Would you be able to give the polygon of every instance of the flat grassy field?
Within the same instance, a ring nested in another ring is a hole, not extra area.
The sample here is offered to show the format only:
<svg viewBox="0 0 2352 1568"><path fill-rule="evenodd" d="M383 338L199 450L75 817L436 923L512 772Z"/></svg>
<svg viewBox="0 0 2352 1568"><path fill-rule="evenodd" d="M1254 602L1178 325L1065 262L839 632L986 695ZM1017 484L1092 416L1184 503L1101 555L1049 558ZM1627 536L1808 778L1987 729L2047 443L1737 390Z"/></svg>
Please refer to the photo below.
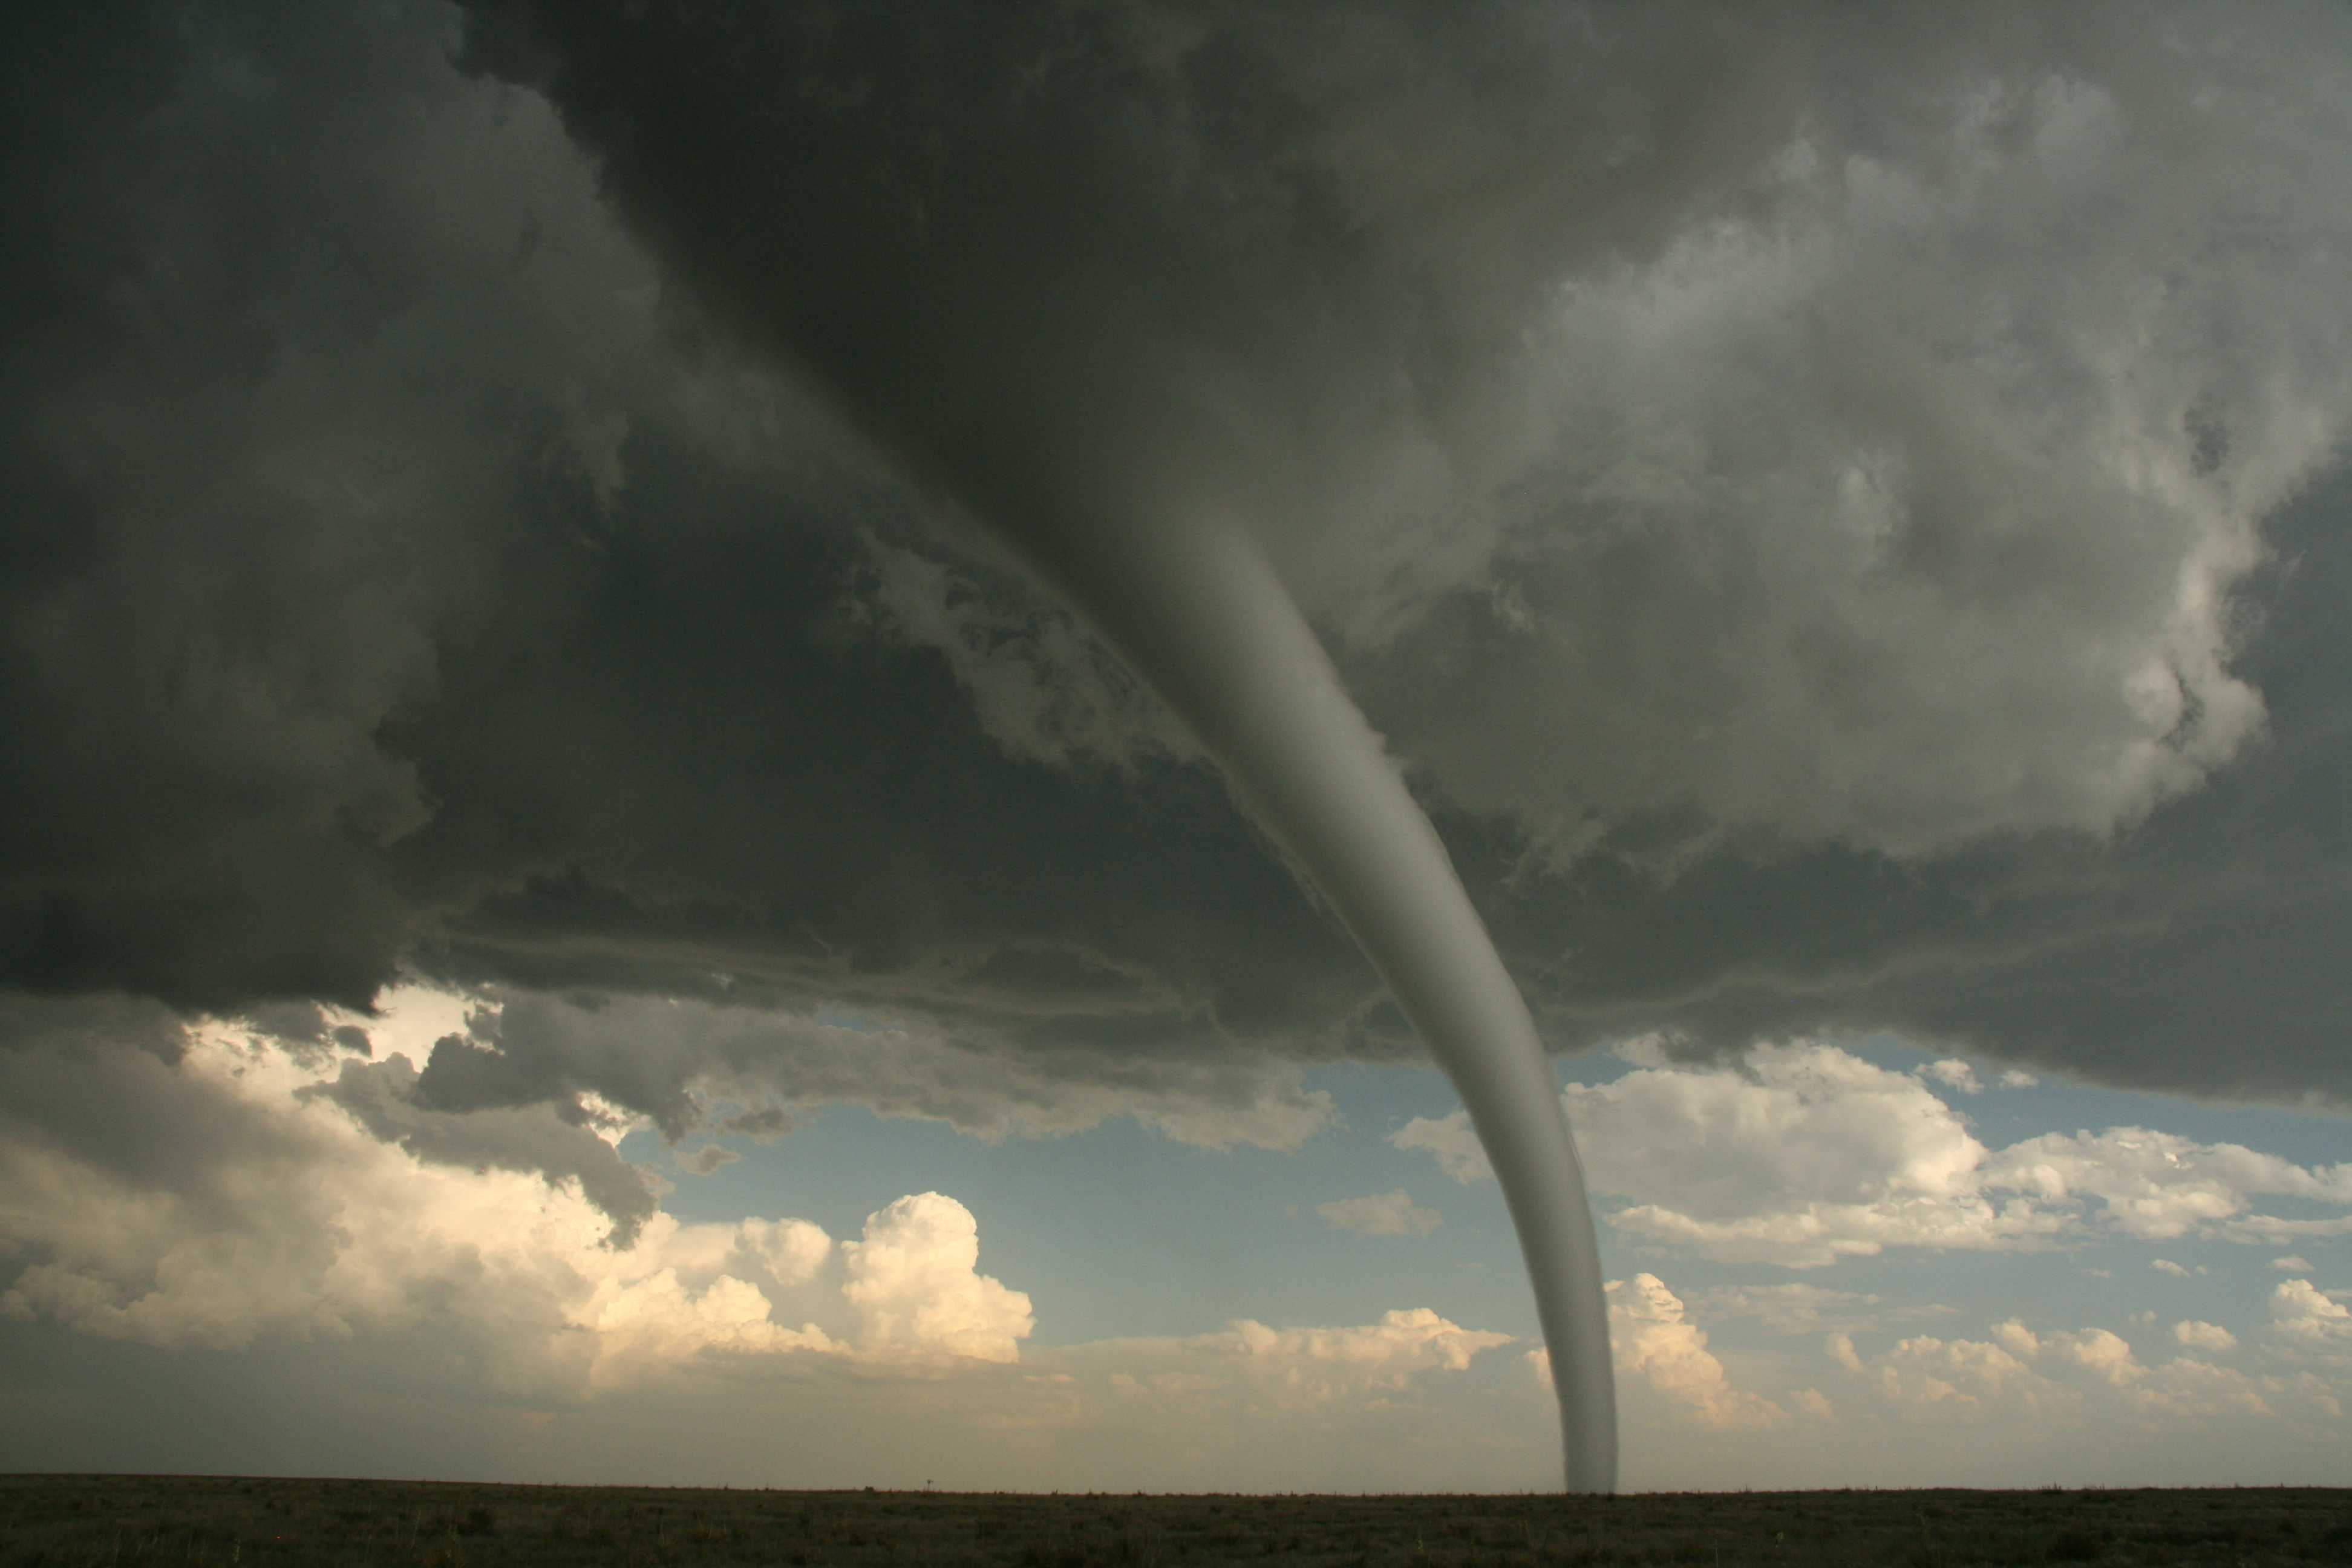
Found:
<svg viewBox="0 0 2352 1568"><path fill-rule="evenodd" d="M1999 1491L1959 1490L1638 1495L1602 1500L1539 1496L1130 1496L716 1490L223 1478L0 1476L0 1568L107 1564L651 1565L943 1563L1073 1568L1092 1564L1870 1564L1936 1568L2017 1563L2352 1564L2352 1489Z"/></svg>

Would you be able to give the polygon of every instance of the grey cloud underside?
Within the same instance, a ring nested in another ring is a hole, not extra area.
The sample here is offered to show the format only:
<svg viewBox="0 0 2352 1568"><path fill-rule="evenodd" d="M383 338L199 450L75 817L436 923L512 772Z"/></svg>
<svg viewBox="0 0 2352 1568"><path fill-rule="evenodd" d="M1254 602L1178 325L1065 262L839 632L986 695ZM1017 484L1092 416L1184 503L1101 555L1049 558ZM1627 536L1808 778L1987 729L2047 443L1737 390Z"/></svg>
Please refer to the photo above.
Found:
<svg viewBox="0 0 2352 1568"><path fill-rule="evenodd" d="M681 342L649 268L612 226L542 106L451 71L452 17L425 7L393 26L303 5L212 20L184 46L126 13L58 31L65 62L28 49L51 93L47 142L8 143L52 235L26 223L12 248L9 460L5 925L10 979L45 990L124 986L195 1006L320 996L362 1005L404 955L456 976L707 988L712 976L1027 1016L1048 1038L1090 1009L1102 1029L1195 1034L1213 1009L1253 1034L1292 1018L1300 953L1323 953L1313 1013L1339 1015L1370 988L1249 843L1212 781L1158 764L1137 811L1125 781L1019 764L988 739L938 657L877 634L850 602L873 557L859 531L906 531L912 506L757 374ZM125 76L129 43L153 56L147 77Z"/></svg>
<svg viewBox="0 0 2352 1568"><path fill-rule="evenodd" d="M1293 1148L1329 1121L1328 1100L1299 1088L1295 1071L1259 1053L1110 1035L1079 1049L1033 1041L966 1020L959 1026L880 1026L869 1020L782 1007L608 995L590 1004L524 992L471 1020L467 1034L438 1040L416 1073L397 1062L344 1068L341 1081L378 1080L389 1100L430 1115L551 1105L580 1121L587 1095L646 1116L674 1143L698 1130L766 1136L789 1130L789 1106L854 1103L888 1116L935 1119L984 1139L1070 1131L1128 1114L1196 1145Z"/></svg>
<svg viewBox="0 0 2352 1568"><path fill-rule="evenodd" d="M171 1072L184 1048L184 1027L161 1005L112 998L11 999L0 1012L0 1068L8 1089L0 1121L12 1142L58 1145L138 1185L170 1185L199 1205L234 1206L211 1178L221 1163L221 1148L247 1144L265 1159L281 1141L241 1109L217 1097L186 1096Z"/></svg>
<svg viewBox="0 0 2352 1568"><path fill-rule="evenodd" d="M618 225L542 99L456 69L454 12L288 5L211 7L177 30L137 6L35 8L6 63L5 322L0 322L0 981L40 994L124 992L215 1010L310 999L361 1005L402 966L509 993L677 994L792 1020L838 1006L1029 1063L1038 1097L1204 1067L1232 1103L1272 1082L1231 1066L1252 1055L1403 1057L1415 1049L1360 959L1150 708L1088 676L1068 616L789 384L749 362L733 325L695 313ZM1300 503L1330 568L1275 540L1376 724L1420 765L1414 780L1555 1046L1669 1026L1703 1049L1811 1026L1890 1026L2106 1079L2200 1092L2346 1100L2347 816L2346 483L2329 474L2268 519L2273 563L2235 580L2231 674L2261 693L2267 731L2103 838L2032 822L1950 843L1889 816L1851 833L1661 784L1646 805L1589 769L1594 824L1562 855L1556 769L1509 765L1511 717L1476 696L1528 690L1515 605L1561 611L1558 562L1518 550L1507 504L1467 508L1451 533L1396 524L1402 552ZM1156 412L1125 378L1102 410L1177 443L1194 426L1291 410L1267 445L1339 458L1388 415L1361 373L1409 365L1419 402L1394 427L1442 447L1448 410L1481 407L1480 353L1552 266L1655 257L1694 212L1748 210L1752 166L1797 116L1865 126L1886 104L1822 97L1794 28L1717 122L1634 157L1588 232L1568 202L1521 229L1498 184L1492 230L1410 310L1394 303L1402 220L1351 229L1370 188L1404 213L1441 198L1391 166L1374 184L1251 191L1234 256L1298 255L1276 299L1333 286L1321 317L1277 324L1227 310L1236 277L1213 226L1135 265L1215 340L1258 331L1335 391L1258 383L1212 356L1181 410ZM694 1043L632 1080L596 1028L550 998L546 1037L478 1082L419 1069L400 1103L516 1110L595 1092L684 1130L697 1082L731 1071L730 1050ZM1285 84L1280 37L1184 53L1190 21L1166 43L1213 104L1202 176L1346 121L1336 86ZM1730 599L1640 589L1678 557L1606 531L1617 545L1613 634L1703 645ZM1458 124L1453 85L1507 68L1501 33L1451 42L1399 123ZM1249 447L1202 486L1296 496L1301 471ZM2092 44L1989 28L1983 48L2119 72ZM855 1042L834 1036L782 1098L850 1095ZM1675 656L1657 710L1712 723L1711 673ZM1604 111L1664 124L1722 74L1693 56L1689 81ZM1535 707L1526 755L1576 746L1575 713ZM928 1087L892 1103L1003 1129L1002 1107L951 1105ZM814 1037L778 1024L761 1047L791 1059Z"/></svg>
<svg viewBox="0 0 2352 1568"><path fill-rule="evenodd" d="M2260 619L2240 667L2271 710L2267 739L2207 785L2110 846L2058 834L2011 837L1915 865L1839 847L1718 852L1662 889L1600 858L1563 879L1491 887L1500 936L1523 962L1549 966L1536 987L1560 1034L1587 1040L1661 1026L1716 1042L1797 1029L1886 1027L1960 1043L2113 1083L2287 1100L2311 1094L2340 1110L2347 1095L2339 1045L2352 1015L2352 985L2331 957L2352 931L2352 810L2339 782L2352 773L2346 702L2352 674L2340 612L2352 590L2352 488L2339 473L2284 509L2271 530L2278 557L2245 595L2248 614Z"/></svg>

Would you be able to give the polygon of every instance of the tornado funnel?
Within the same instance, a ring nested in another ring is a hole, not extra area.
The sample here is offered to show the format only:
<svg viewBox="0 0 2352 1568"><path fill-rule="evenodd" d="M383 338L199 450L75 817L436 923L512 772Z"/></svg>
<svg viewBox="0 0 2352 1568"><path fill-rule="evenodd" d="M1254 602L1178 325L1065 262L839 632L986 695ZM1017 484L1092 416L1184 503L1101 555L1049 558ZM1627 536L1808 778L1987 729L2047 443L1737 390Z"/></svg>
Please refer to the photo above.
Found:
<svg viewBox="0 0 2352 1568"><path fill-rule="evenodd" d="M1612 1492L1618 1458L1614 1391L1604 1290L1586 1185L1557 1089L1531 1018L1437 837L1282 584L1246 532L1209 521L1085 551L1064 550L1046 565L1202 739L1265 827L1295 855L1345 922L1457 1089L1496 1173L1528 1267L1559 1397L1569 1490Z"/></svg>

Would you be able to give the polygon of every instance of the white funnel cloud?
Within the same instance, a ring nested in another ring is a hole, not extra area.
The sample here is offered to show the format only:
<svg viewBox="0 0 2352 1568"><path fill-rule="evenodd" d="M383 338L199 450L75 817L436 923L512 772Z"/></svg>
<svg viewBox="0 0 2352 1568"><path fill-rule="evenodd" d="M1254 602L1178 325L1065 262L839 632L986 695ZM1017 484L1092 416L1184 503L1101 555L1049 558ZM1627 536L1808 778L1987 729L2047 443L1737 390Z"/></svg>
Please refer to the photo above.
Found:
<svg viewBox="0 0 2352 1568"><path fill-rule="evenodd" d="M1458 1090L1497 1174L1528 1266L1559 1404L1569 1490L1613 1491L1618 1462L1615 1397L1603 1281L1582 1171L1535 1025L1437 837L1289 595L1252 538L1240 528L1211 522L1122 537L1098 532L1056 552L1048 568L1199 735L1263 826L1300 862L1348 926Z"/></svg>

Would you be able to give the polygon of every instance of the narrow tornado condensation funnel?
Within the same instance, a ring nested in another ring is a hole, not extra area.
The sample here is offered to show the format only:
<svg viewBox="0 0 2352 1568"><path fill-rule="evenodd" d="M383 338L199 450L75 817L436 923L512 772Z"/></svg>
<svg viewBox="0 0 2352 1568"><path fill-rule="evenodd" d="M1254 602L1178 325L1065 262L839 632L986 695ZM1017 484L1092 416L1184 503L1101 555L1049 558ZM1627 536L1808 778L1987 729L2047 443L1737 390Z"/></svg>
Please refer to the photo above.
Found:
<svg viewBox="0 0 2352 1568"><path fill-rule="evenodd" d="M1457 1089L1499 1180L1528 1263L1559 1397L1569 1490L1609 1493L1617 1484L1617 1422L1608 1321L1596 1237L1580 1162L1534 1023L1435 834L1263 552L1243 530L1212 522L1093 538L1086 547L1055 551L1047 566L1198 733L1263 823L1297 857L1336 909Z"/></svg>

